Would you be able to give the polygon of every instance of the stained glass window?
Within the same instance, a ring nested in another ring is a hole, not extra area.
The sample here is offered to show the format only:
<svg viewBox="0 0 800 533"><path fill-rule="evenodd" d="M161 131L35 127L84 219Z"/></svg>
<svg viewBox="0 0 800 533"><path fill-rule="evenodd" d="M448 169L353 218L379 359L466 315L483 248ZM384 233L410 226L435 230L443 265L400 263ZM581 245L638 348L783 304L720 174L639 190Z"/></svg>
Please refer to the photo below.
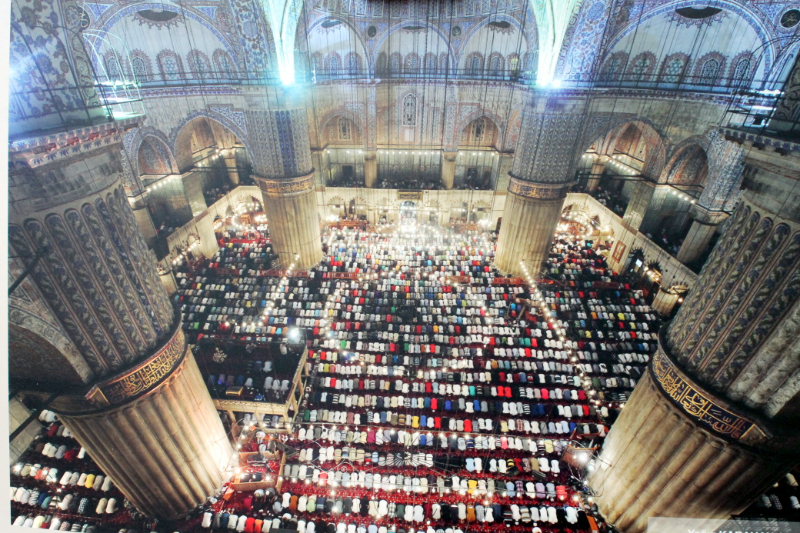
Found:
<svg viewBox="0 0 800 533"><path fill-rule="evenodd" d="M703 65L700 78L700 83L704 85L712 85L716 82L719 72L720 68L720 64L719 60L713 58L707 60Z"/></svg>
<svg viewBox="0 0 800 533"><path fill-rule="evenodd" d="M664 81L668 83L675 83L679 82L685 67L685 59L678 57L670 60L664 69Z"/></svg>

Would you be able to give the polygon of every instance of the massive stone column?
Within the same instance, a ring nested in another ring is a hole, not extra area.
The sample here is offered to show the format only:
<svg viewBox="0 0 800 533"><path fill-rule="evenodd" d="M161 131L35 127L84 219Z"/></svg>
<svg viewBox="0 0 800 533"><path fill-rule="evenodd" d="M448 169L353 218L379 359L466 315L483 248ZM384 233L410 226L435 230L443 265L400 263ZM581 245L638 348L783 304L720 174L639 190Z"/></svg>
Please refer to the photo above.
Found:
<svg viewBox="0 0 800 533"><path fill-rule="evenodd" d="M254 177L262 192L265 213L269 221L269 230L273 249L280 257L280 266L286 268L293 263L297 269L307 269L318 263L322 258L320 226L315 188L306 109L301 107L261 111L251 105L246 114L250 144L254 151Z"/></svg>
<svg viewBox="0 0 800 533"><path fill-rule="evenodd" d="M581 102L566 102L553 99L542 99L527 107L512 166L495 259L495 264L500 271L520 276L524 265L532 275L538 275L548 256L552 239L568 188L574 181L577 151L586 118L582 113Z"/></svg>
<svg viewBox="0 0 800 533"><path fill-rule="evenodd" d="M181 518L222 486L224 471L233 452L180 327L180 313L173 307L159 279L154 260L145 243L121 182L120 131L126 124L118 122L43 138L15 142L10 146L9 250L30 273L11 300L10 376L45 394L58 388L63 393L50 405L99 465L143 513L163 518ZM71 148L54 147L48 157L38 152L54 140Z"/></svg>
<svg viewBox="0 0 800 533"><path fill-rule="evenodd" d="M645 532L649 516L707 518L708 529L745 509L757 496L800 461L800 351L795 340L800 330L800 209L796 189L800 158L774 155L770 157L755 149L748 157L748 163L756 168L750 186L675 319L661 331L658 351L604 443L603 450L588 481L597 496L598 507L608 521L626 533ZM776 201L778 191L783 191L785 201Z"/></svg>

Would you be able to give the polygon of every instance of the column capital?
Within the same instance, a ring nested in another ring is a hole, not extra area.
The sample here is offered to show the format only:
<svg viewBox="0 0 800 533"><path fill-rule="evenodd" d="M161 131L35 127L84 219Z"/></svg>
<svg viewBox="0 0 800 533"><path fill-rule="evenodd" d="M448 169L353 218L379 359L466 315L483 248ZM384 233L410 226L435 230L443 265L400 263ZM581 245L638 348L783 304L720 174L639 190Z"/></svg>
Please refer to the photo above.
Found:
<svg viewBox="0 0 800 533"><path fill-rule="evenodd" d="M692 204L690 211L694 217L695 221L704 225L718 225L726 219L729 215L728 213L718 210L710 209L707 207L697 204Z"/></svg>

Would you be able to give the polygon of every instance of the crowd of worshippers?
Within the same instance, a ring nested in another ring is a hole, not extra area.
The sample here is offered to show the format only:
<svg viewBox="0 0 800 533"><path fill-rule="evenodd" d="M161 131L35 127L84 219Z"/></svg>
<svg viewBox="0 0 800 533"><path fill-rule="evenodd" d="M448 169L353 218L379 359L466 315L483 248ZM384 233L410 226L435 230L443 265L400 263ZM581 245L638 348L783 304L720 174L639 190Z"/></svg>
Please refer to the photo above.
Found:
<svg viewBox="0 0 800 533"><path fill-rule="evenodd" d="M301 328L310 348L312 389L305 399L288 444L301 452L287 460L282 491L264 511L282 526L312 528L413 527L419 514L434 527L466 527L474 516L518 527L532 524L546 531L567 527L586 530L587 514L577 506L575 489L568 484L569 470L557 458L571 439L602 439L618 409L607 401L625 402L655 346L650 334L654 318L640 293L616 281L591 242L561 234L554 244L548 274L558 282L540 286L544 302L556 318L548 320L531 300L527 286L502 281L492 266L493 238L479 233L443 234L434 231L388 234L342 228L324 235L325 260L305 277L291 277L282 284L274 278L256 277L258 265L242 263L251 253L246 242L224 247L214 261L238 267L241 275L219 283L207 267L193 297L207 298L205 290L230 292L242 310L230 315L211 313L193 327L208 340L235 339L241 342L281 342L291 325ZM254 386L263 376L263 359L251 356L251 365L232 380ZM208 373L209 387L229 385L230 373ZM601 404L593 403L578 374L585 374ZM259 320L268 300L276 303L266 323ZM357 279L333 279L331 275L352 273ZM343 464L356 465L358 472L338 469ZM274 524L263 515L262 528ZM329 497L334 486L339 498Z"/></svg>
<svg viewBox="0 0 800 533"><path fill-rule="evenodd" d="M124 497L113 483L111 477L105 475L52 411L41 410L38 419L43 427L42 433L12 467L10 480L11 506L11 517L13 526L64 531L99 532L97 522L113 522L125 525L134 522L126 507Z"/></svg>
<svg viewBox="0 0 800 533"><path fill-rule="evenodd" d="M325 237L326 258L311 278L297 281L310 284L330 328L311 328L312 384L287 445L300 451L284 465L282 490L270 508L277 525L309 531L362 531L419 527L433 531L498 523L543 531L588 529L587 514L576 505L574 488L568 484L570 470L558 460L569 439L602 438L607 430L608 406L592 403L577 373L585 372L601 397L626 398L655 344L623 337L617 324L606 335L586 336L589 328L605 329L598 321L617 304L637 308L619 311L629 323L635 312L645 333L653 316L639 294L618 283L610 289L592 287L595 282L608 286L613 278L589 243L574 243L551 258L551 269L580 281L585 271L566 267L588 259L586 287L544 286L542 292L557 321L553 324L530 302L527 287L510 283L493 283L500 276L492 269L492 242L475 233L438 238L379 234L346 229ZM362 274L362 279L329 279L327 272ZM568 331L564 340L556 332L560 326Z"/></svg>
<svg viewBox="0 0 800 533"><path fill-rule="evenodd" d="M595 190L589 192L590 195L598 200L602 204L610 209L616 214L620 216L624 215L627 205L627 204L619 193L620 192L611 192L598 186Z"/></svg>

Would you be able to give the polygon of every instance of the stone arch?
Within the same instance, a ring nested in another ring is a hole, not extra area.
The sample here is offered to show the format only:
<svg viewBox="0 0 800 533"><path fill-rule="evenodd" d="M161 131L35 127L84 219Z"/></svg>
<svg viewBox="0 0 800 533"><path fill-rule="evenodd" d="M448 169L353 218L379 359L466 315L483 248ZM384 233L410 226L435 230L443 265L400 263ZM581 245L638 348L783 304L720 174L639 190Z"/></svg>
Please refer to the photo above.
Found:
<svg viewBox="0 0 800 533"><path fill-rule="evenodd" d="M720 8L736 15L746 22L760 39L764 50L764 72L770 72L776 53L778 40L774 38L774 31L770 29L763 17L756 11L735 0L716 0L715 7ZM607 46L607 50L614 51L617 45L630 34L640 28L646 22L652 18L662 15L667 15L679 8L696 6L697 2L693 0L680 0L665 3L635 18L635 23L630 23L614 36ZM683 73L688 73L688 68Z"/></svg>
<svg viewBox="0 0 800 533"><path fill-rule="evenodd" d="M668 137L650 120L642 117L629 115L614 117L598 117L591 119L585 131L580 150L577 152L574 163L577 165L580 159L591 146L597 143L604 143L610 155L618 144L620 138L629 127L633 126L638 129L646 144L647 152L641 174L655 178L660 176L666 160L666 154L669 144Z"/></svg>
<svg viewBox="0 0 800 533"><path fill-rule="evenodd" d="M530 12L523 25L519 19L505 14L494 12L491 17L486 17L469 29L461 38L461 44L459 47L457 60L461 60L465 52L469 47L471 39L490 24L507 23L517 31L519 31L521 37L524 41L526 46L520 48L514 52L520 60L527 55L529 58L537 54L537 44L539 41L537 22ZM484 67L488 69L490 65L488 59ZM491 50L488 57L490 58L496 50ZM518 68L522 70L524 65L520 64ZM509 39L505 35L503 39ZM459 63L452 63L456 65Z"/></svg>
<svg viewBox="0 0 800 533"><path fill-rule="evenodd" d="M165 147L169 161L170 173L177 173L178 168L175 159L171 146L171 142L163 132L151 127L146 127L142 128L138 128L127 150L132 169L137 177L143 173L139 167L139 159L138 157L141 145L146 139L152 145L159 143Z"/></svg>
<svg viewBox="0 0 800 533"><path fill-rule="evenodd" d="M200 24L214 35L232 57L237 57L236 48L226 35L226 31L221 31L218 27L217 20L211 18L207 14L193 6L185 5L178 6L167 3L159 3L158 7L163 10L178 13ZM113 27L124 18L131 16L143 8L141 3L126 3L118 4L114 3L89 27L93 29L108 33L113 33ZM270 58L274 53L274 44L272 40L272 32L268 31L266 37L268 41ZM159 72L153 72L154 75L159 76Z"/></svg>
<svg viewBox="0 0 800 533"><path fill-rule="evenodd" d="M185 149L187 144L187 135L191 134L192 123L198 119L204 118L217 123L227 129L236 136L237 140L243 144L249 159L253 162L253 152L247 137L243 113L229 108L219 108L224 114L210 110L202 110L191 113L178 124L171 132L169 144L175 157L176 167L180 172L191 166L191 153L187 154Z"/></svg>
<svg viewBox="0 0 800 533"><path fill-rule="evenodd" d="M658 183L665 183L679 185L689 185L704 186L708 175L708 156L705 148L699 144L694 142L690 143L682 143L681 147L675 151L665 166L661 176Z"/></svg>
<svg viewBox="0 0 800 533"><path fill-rule="evenodd" d="M502 146L505 134L505 129L504 127L505 121L488 109L480 109L470 114L463 118L455 129L457 136L455 142L460 145L465 133L475 120L483 118L495 129L496 133L494 140L491 144L494 146Z"/></svg>
<svg viewBox="0 0 800 533"><path fill-rule="evenodd" d="M321 141L329 142L327 134L328 128L337 123L338 119L344 118L350 121L355 128L354 135L351 135L353 141L366 141L365 128L363 121L363 117L348 109L344 108L340 108L329 111L320 121L318 130Z"/></svg>
<svg viewBox="0 0 800 533"><path fill-rule="evenodd" d="M140 176L145 174L158 175L172 174L175 170L174 162L174 158L168 146L159 137L148 135L140 141L136 155L136 167Z"/></svg>
<svg viewBox="0 0 800 533"><path fill-rule="evenodd" d="M412 20L405 20L384 29L374 38L374 43L371 48L373 51L368 59L373 66L377 62L378 55L382 52L387 52L384 46L389 38L394 32L399 31L408 26L424 26L427 31L432 31L439 38L446 49L446 56L449 60L443 65L440 56L439 73L444 73L449 66L457 65L456 54L452 46L452 40L447 32L435 24L430 23L423 19L414 19ZM395 55L390 53L389 57L390 63L387 67L391 73L391 57ZM401 66L403 62L403 57L401 54ZM445 52L440 52L440 55Z"/></svg>
<svg viewBox="0 0 800 533"><path fill-rule="evenodd" d="M368 71L372 69L373 65L373 58L368 51L372 48L367 46L362 30L347 17L336 17L336 21L347 28L356 39L358 44L349 52L357 54L359 63L360 63L362 58L367 63L359 67ZM323 24L332 20L330 16L321 17L310 24L306 32L310 37L316 30L325 31ZM345 62L341 64L342 71L347 71L348 67L346 54L348 50L337 50L345 58ZM299 40L302 44L303 49L308 46L305 37ZM313 48L305 52L312 55L319 52Z"/></svg>

